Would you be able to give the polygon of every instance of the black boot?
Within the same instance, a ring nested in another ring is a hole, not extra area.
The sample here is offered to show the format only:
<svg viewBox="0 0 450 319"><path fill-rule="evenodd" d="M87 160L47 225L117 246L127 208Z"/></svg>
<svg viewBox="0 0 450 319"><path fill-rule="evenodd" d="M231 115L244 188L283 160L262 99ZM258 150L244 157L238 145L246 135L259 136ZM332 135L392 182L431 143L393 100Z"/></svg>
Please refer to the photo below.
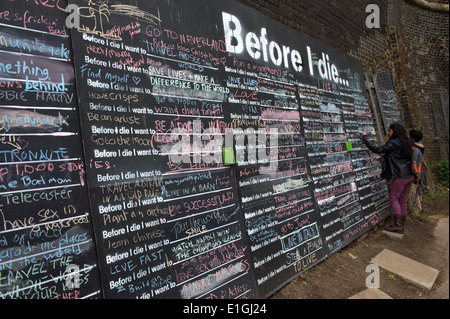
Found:
<svg viewBox="0 0 450 319"><path fill-rule="evenodd" d="M404 225L406 216L400 215L394 215L394 221L391 225L385 226L385 230L388 231L397 233L402 234L404 233Z"/></svg>

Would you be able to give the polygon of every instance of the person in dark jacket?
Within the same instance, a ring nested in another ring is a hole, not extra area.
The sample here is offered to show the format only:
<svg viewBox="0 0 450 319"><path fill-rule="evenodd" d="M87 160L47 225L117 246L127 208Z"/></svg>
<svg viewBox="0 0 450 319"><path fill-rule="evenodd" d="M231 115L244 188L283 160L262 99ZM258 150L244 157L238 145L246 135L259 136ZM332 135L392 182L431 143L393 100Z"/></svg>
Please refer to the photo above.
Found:
<svg viewBox="0 0 450 319"><path fill-rule="evenodd" d="M383 164L382 177L392 181L389 196L390 203L394 214L394 223L385 227L387 231L395 232L400 234L404 233L404 226L407 210L407 197L414 179L411 167L412 145L404 127L398 123L392 123L389 128L388 133L389 141L384 145L380 146L372 144L368 139L368 133L362 132L361 137L363 142L373 153L380 154L384 154L384 160Z"/></svg>

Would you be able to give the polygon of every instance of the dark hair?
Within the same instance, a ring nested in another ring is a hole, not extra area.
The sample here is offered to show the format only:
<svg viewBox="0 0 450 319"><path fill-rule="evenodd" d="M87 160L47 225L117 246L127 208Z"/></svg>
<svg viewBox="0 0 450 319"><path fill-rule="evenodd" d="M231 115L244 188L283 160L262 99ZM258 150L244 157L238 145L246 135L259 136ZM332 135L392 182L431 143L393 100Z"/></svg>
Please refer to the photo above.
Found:
<svg viewBox="0 0 450 319"><path fill-rule="evenodd" d="M414 141L418 143L422 140L423 136L423 133L422 132L418 130L412 129L410 132L410 138L413 139L414 139Z"/></svg>
<svg viewBox="0 0 450 319"><path fill-rule="evenodd" d="M394 139L395 138L399 140L401 142L402 146L402 156L405 157L411 157L413 152L412 149L412 144L410 140L407 136L407 134L405 128L399 123L394 123L389 126L389 127L393 132L393 133L390 139Z"/></svg>

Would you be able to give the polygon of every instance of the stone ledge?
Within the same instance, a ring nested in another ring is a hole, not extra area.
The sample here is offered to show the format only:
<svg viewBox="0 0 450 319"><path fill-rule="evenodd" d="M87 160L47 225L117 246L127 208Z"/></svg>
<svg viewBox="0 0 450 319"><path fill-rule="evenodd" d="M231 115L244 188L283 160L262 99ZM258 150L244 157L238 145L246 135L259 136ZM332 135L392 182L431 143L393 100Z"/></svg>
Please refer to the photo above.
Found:
<svg viewBox="0 0 450 319"><path fill-rule="evenodd" d="M402 241L404 237L404 234L394 233L396 232L391 232L384 230L381 232L387 237L390 239L400 241Z"/></svg>
<svg viewBox="0 0 450 319"><path fill-rule="evenodd" d="M359 293L354 295L347 299L393 299L393 298L380 290L376 288L369 288Z"/></svg>
<svg viewBox="0 0 450 319"><path fill-rule="evenodd" d="M438 270L396 253L388 249L385 249L374 258L371 262L388 271L396 274L405 280L420 287L422 287L431 290L439 274Z"/></svg>

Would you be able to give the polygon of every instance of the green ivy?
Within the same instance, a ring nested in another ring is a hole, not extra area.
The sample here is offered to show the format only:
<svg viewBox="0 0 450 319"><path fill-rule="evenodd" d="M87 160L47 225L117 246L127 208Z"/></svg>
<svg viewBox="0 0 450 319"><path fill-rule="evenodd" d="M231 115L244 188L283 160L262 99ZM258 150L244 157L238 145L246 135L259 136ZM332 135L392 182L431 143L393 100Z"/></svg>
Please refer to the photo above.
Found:
<svg viewBox="0 0 450 319"><path fill-rule="evenodd" d="M440 184L441 184L445 187L449 188L449 161L447 160L442 160L434 165L433 169L436 176Z"/></svg>

